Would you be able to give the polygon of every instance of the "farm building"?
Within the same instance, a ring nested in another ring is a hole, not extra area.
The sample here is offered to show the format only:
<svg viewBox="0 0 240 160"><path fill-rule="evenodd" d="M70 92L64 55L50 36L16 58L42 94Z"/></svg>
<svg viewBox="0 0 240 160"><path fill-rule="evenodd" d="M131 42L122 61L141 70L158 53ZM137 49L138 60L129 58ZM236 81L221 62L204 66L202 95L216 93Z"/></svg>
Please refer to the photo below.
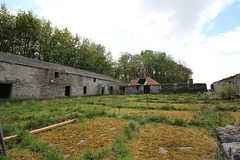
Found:
<svg viewBox="0 0 240 160"><path fill-rule="evenodd" d="M235 75L234 75L223 79L215 82L211 84L211 90L218 92L218 90L223 88L225 86L232 86L234 88L238 89L239 91L237 94L239 97L240 95L240 73Z"/></svg>
<svg viewBox="0 0 240 160"><path fill-rule="evenodd" d="M0 98L19 99L41 99L71 96L96 95L113 94L117 94L119 90L119 82L115 80L108 76L70 67L65 66L41 61L23 57L16 55L0 52Z"/></svg>
<svg viewBox="0 0 240 160"><path fill-rule="evenodd" d="M125 90L125 94L134 94L151 93L159 93L160 85L159 83L152 79L148 77L146 78L136 78L132 80L127 84L124 86Z"/></svg>
<svg viewBox="0 0 240 160"><path fill-rule="evenodd" d="M205 83L189 84L161 84L152 79L148 77L146 78L136 78L132 80L124 86L124 93L122 94L141 94L145 93L160 94L172 94L190 93L195 94L199 92L202 93L207 91L207 87Z"/></svg>

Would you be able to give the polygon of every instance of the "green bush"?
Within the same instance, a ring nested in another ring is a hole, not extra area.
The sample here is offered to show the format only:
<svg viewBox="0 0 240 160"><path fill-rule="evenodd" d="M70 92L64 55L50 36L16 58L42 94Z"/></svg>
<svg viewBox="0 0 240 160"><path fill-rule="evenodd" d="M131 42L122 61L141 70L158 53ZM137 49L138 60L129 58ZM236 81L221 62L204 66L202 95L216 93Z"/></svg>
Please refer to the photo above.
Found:
<svg viewBox="0 0 240 160"><path fill-rule="evenodd" d="M133 138L133 135L130 127L129 126L125 126L124 129L124 135L128 138L126 139L130 139L129 140Z"/></svg>
<svg viewBox="0 0 240 160"><path fill-rule="evenodd" d="M163 115L151 115L149 116L148 117L148 122L154 122L161 123L172 124L172 121L165 116Z"/></svg>
<svg viewBox="0 0 240 160"><path fill-rule="evenodd" d="M238 96L239 90L239 88L237 87L235 87L231 85L225 85L227 86L223 86L222 88L217 91L220 97L225 100L229 100L233 99L237 94Z"/></svg>
<svg viewBox="0 0 240 160"><path fill-rule="evenodd" d="M125 140L124 136L119 136L121 137L117 137L115 143L114 141L113 150L115 154L118 159L124 159L122 158L127 159L131 158L130 157L129 154L129 150L127 146L124 144L124 140Z"/></svg>
<svg viewBox="0 0 240 160"><path fill-rule="evenodd" d="M172 105L168 104L166 105L161 107L161 110L171 111L172 110L178 110Z"/></svg>
<svg viewBox="0 0 240 160"><path fill-rule="evenodd" d="M181 119L179 119L178 118L174 120L173 125L183 126L187 126L188 124L189 123L185 120Z"/></svg>

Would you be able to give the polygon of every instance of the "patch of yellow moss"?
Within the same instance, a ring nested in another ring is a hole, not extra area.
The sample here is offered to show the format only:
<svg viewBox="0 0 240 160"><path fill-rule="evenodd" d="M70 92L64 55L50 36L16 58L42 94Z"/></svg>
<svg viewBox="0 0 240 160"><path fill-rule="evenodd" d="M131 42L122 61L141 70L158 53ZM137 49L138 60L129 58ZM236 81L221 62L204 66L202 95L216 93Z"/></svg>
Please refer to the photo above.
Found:
<svg viewBox="0 0 240 160"><path fill-rule="evenodd" d="M125 109L120 109L120 111L119 113L119 109L113 109L109 112L112 113L120 114L118 113L133 115L131 114L144 115L163 115L171 119L171 120L180 119L180 118L186 120L191 120L195 118L200 118L197 112L189 111L172 111L156 110L141 110L127 109L123 108Z"/></svg>
<svg viewBox="0 0 240 160"><path fill-rule="evenodd" d="M240 124L240 112L226 112L231 115L230 116L230 117L236 125Z"/></svg>
<svg viewBox="0 0 240 160"><path fill-rule="evenodd" d="M55 148L58 147L61 152L68 157L77 157L89 148L95 151L99 151L103 149L112 145L116 137L121 135L124 126L128 124L128 122L123 120L113 119L107 118L109 119L100 119L90 120L76 124L72 124L65 126L60 127L54 130L43 133L38 135L38 140L49 143L50 146Z"/></svg>
<svg viewBox="0 0 240 160"><path fill-rule="evenodd" d="M38 154L39 153L33 152L30 150L26 148L20 148L16 147L7 151L7 156L9 159L18 160L36 160L43 159L43 156Z"/></svg>
<svg viewBox="0 0 240 160"><path fill-rule="evenodd" d="M214 159L215 150L217 149L217 145L215 139L203 130L194 128L187 128L175 126L171 126L158 124L150 124L145 128L140 129L140 132L135 136L133 140L128 142L127 145L130 150L131 157L136 160L149 159L176 159L180 160L193 159Z"/></svg>

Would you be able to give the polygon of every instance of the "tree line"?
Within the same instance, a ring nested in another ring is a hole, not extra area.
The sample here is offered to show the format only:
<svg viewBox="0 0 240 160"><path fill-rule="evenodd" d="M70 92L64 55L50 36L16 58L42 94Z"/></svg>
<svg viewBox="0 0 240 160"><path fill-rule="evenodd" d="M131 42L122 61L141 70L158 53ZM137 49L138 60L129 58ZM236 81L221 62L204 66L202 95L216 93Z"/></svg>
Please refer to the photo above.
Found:
<svg viewBox="0 0 240 160"><path fill-rule="evenodd" d="M155 52L148 50L143 51L139 54L122 53L120 57L117 61L114 61L111 53L104 45L96 43L87 38L84 38L76 34L74 36L67 28L61 29L53 27L50 21L43 18L39 19L32 11L25 12L20 10L16 15L12 15L7 9L5 4L1 4L0 17L0 51L6 52L44 61L74 67L110 76L123 82L127 82L136 77L150 77L152 78L160 83L187 83L191 77L192 73L191 69L187 68L184 63L177 63L171 56L161 52Z"/></svg>

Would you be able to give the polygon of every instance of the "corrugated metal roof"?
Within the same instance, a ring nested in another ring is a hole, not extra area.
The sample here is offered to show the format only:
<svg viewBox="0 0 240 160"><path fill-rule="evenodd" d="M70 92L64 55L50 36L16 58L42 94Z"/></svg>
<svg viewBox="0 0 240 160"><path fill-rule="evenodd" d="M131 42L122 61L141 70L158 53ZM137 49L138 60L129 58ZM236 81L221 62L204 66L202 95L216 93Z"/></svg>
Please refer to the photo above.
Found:
<svg viewBox="0 0 240 160"><path fill-rule="evenodd" d="M145 83L143 85L160 85L160 83L156 82L156 81L148 77L147 76ZM127 84L125 85L128 86L139 86L143 84L139 84L138 82L140 78L136 78L132 80Z"/></svg>
<svg viewBox="0 0 240 160"><path fill-rule="evenodd" d="M0 52L0 61L5 62L21 65L37 68L45 69L49 69L56 70L60 72L63 72L71 74L77 75L94 78L103 79L101 80L115 81L115 80L108 76L91 72L84 70L70 67L52 63L41 61L33 59L20 56L2 52Z"/></svg>

